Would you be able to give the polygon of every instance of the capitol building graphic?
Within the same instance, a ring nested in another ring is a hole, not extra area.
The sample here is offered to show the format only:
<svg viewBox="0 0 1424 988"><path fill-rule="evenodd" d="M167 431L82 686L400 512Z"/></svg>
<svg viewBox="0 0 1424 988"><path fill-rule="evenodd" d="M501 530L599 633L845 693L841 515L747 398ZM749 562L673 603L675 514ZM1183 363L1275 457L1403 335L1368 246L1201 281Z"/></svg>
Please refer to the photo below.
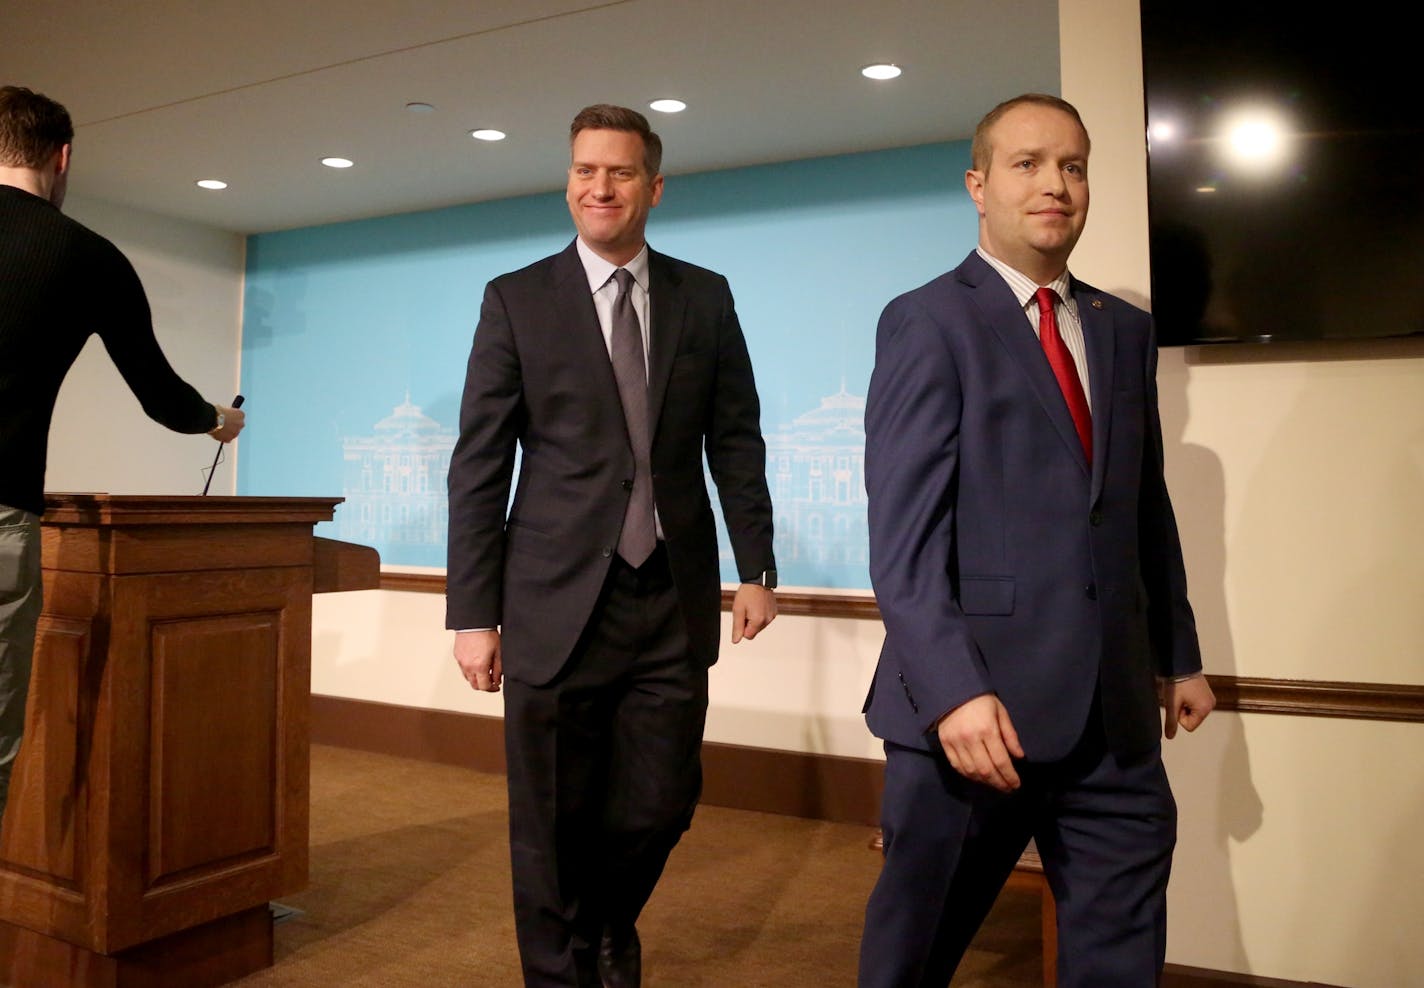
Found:
<svg viewBox="0 0 1424 988"><path fill-rule="evenodd" d="M839 390L820 399L819 405L766 432L768 480L775 509L775 551L782 584L853 589L869 587L864 462L864 397L848 393L843 382ZM343 439L343 503L338 514L340 539L378 547L383 560L396 565L445 566L448 517L447 474L457 432L425 414L408 396L372 428L372 434ZM721 513L715 511L723 580L736 583L735 564Z"/></svg>
<svg viewBox="0 0 1424 988"><path fill-rule="evenodd" d="M853 589L870 587L868 563L867 497L864 482L864 396L849 394L843 381L838 392L821 398L819 405L766 433L768 480L775 510L775 555L782 584ZM719 541L725 579L732 566L732 552L718 513Z"/></svg>
<svg viewBox="0 0 1424 988"><path fill-rule="evenodd" d="M374 425L372 435L343 439L343 494L346 500L339 512L340 539L376 546L384 560L402 565L445 566L448 517L447 472L457 433L424 414L406 395L404 402L394 408L391 414Z"/></svg>

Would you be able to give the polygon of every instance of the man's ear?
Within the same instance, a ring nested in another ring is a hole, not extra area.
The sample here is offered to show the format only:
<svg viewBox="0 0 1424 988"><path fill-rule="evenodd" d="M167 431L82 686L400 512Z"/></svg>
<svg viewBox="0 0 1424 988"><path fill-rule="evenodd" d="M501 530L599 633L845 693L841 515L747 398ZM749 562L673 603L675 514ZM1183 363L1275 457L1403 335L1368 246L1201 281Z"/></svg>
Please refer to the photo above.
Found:
<svg viewBox="0 0 1424 988"><path fill-rule="evenodd" d="M980 216L984 216L984 188L985 178L984 173L976 170L971 169L965 172L965 186L971 198L974 202Z"/></svg>
<svg viewBox="0 0 1424 988"><path fill-rule="evenodd" d="M55 164L55 175L65 175L69 170L72 145L66 142L59 150L56 155Z"/></svg>

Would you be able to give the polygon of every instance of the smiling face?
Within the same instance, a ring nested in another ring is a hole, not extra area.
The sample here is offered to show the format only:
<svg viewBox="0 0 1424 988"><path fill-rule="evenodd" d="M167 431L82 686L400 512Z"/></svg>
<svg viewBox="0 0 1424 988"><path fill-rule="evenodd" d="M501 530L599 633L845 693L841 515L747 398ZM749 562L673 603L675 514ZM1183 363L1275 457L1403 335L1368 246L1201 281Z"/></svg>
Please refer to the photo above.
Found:
<svg viewBox="0 0 1424 988"><path fill-rule="evenodd" d="M1044 285L1062 273L1085 224L1089 202L1087 173L1088 139L1081 125L1067 113L1049 106L1027 103L1011 107L987 131L991 154L985 170L972 169L966 173L966 186L980 214L979 245L987 252Z"/></svg>
<svg viewBox="0 0 1424 988"><path fill-rule="evenodd" d="M643 246L648 212L660 202L663 186L662 175L649 175L644 159L643 138L634 132L604 129L586 129L578 132L572 142L572 163L569 171L566 199L580 238L598 254L615 265L623 265L633 258Z"/></svg>

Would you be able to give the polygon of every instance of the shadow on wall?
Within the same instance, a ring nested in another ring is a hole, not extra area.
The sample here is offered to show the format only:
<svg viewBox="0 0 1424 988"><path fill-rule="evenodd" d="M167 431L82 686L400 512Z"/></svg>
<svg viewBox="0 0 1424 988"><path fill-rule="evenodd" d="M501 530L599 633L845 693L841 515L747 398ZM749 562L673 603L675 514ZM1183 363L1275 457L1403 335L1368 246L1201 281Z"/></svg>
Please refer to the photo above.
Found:
<svg viewBox="0 0 1424 988"><path fill-rule="evenodd" d="M1264 808L1252 779L1249 753L1240 716L1211 717L1194 736L1181 732L1173 742L1166 742L1168 762L1179 782L1179 844L1172 883L1191 904L1212 903L1211 915L1194 914L1173 924L1192 933L1193 942L1212 944L1210 966L1236 971L1249 971L1232 871L1232 848L1261 829ZM1221 459L1208 448L1186 442L1183 437L1189 417L1187 389L1189 376L1181 351L1169 351L1159 367L1158 382L1165 456L1173 501L1187 565L1189 585L1206 672L1217 676L1238 674L1226 592L1225 479ZM1203 763L1213 752L1220 761L1211 770ZM1202 963L1208 959L1193 957L1187 963Z"/></svg>

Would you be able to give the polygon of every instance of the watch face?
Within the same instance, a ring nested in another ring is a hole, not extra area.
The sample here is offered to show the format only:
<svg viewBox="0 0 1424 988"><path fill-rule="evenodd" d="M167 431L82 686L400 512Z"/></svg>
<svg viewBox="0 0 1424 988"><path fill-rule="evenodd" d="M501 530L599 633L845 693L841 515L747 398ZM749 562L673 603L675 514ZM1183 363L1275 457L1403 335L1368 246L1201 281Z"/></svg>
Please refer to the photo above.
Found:
<svg viewBox="0 0 1424 988"><path fill-rule="evenodd" d="M769 569L763 572L762 581L762 585L769 589L775 589L777 586L777 572L773 569Z"/></svg>

